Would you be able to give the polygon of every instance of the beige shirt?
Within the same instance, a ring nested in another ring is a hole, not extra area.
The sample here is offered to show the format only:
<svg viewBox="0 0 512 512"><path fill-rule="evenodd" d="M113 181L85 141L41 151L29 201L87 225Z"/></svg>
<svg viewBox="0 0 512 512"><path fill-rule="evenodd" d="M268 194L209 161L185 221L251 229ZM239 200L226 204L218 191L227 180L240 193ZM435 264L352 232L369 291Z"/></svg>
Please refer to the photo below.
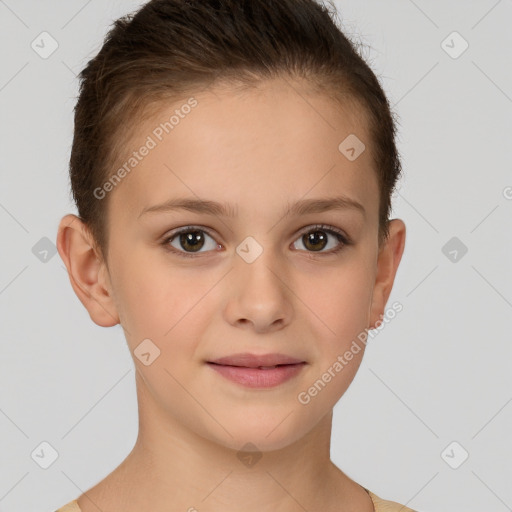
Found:
<svg viewBox="0 0 512 512"><path fill-rule="evenodd" d="M398 503L381 499L370 491L365 489L368 493L373 501L374 507L375 512L415 512L415 511ZM69 503L55 512L82 512L76 500Z"/></svg>

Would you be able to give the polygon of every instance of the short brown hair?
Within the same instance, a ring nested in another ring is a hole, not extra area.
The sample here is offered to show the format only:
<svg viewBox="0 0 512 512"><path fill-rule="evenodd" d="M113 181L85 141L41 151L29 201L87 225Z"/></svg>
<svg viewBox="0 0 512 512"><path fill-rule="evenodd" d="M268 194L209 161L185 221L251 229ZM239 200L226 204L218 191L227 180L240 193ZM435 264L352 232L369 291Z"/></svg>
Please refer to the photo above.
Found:
<svg viewBox="0 0 512 512"><path fill-rule="evenodd" d="M359 53L357 46L346 37L335 22L336 10L314 0L150 0L137 11L116 20L106 36L102 48L79 74L80 90L74 113L74 135L70 159L70 182L79 217L89 228L102 255L106 258L108 241L107 224L107 200L98 200L94 193L112 172L113 165L123 150L123 142L136 125L134 121L153 103L200 90L220 81L249 87L269 78L289 76L303 79L317 90L326 92L333 99L345 104L352 102L362 107L368 126L374 165L380 190L379 213L379 245L389 234L388 226L392 192L401 173L401 163L395 143L396 125L388 100L374 73Z"/></svg>

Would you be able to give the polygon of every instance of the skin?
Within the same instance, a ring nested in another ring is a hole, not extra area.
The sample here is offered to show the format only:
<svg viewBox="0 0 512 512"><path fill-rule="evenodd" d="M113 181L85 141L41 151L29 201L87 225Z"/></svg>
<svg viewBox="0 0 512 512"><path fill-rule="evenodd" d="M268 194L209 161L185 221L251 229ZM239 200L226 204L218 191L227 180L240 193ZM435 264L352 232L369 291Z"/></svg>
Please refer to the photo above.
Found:
<svg viewBox="0 0 512 512"><path fill-rule="evenodd" d="M63 217L56 242L74 290L96 324L107 327L121 323L135 364L140 429L134 448L118 468L77 500L83 511L125 512L174 510L276 512L312 510L368 512L374 510L369 495L330 461L332 409L351 383L363 358L364 348L305 406L296 397L310 387L350 346L356 336L382 318L405 245L405 224L399 218L391 221L388 241L378 248L378 183L371 162L370 143L362 116L357 111L337 107L329 98L308 92L307 88L277 78L243 93L218 88L195 94L198 105L108 194L109 261L104 261L86 226L74 214ZM249 389L225 379L204 362L238 352L266 353L281 352L308 362L299 375L281 385L266 389ZM180 196L235 203L238 215L233 218L181 210L139 215L143 208ZM302 199L332 197L345 195L363 204L366 215L347 209L283 218L286 205ZM199 255L174 238L172 248L197 255L190 259L168 251L160 243L174 230L191 225L209 228ZM317 223L341 229L354 242L335 254L327 254L341 242L331 233L326 244L307 245L303 236ZM127 148L127 154L140 147L154 128L185 101L163 106L157 115L142 124ZM337 150L340 142L353 132L366 144L366 150L352 162ZM161 354L147 367L133 353L143 339L151 339ZM235 250L250 235L264 250L252 263L247 263ZM250 441L263 457L250 467L242 463L236 453Z"/></svg>

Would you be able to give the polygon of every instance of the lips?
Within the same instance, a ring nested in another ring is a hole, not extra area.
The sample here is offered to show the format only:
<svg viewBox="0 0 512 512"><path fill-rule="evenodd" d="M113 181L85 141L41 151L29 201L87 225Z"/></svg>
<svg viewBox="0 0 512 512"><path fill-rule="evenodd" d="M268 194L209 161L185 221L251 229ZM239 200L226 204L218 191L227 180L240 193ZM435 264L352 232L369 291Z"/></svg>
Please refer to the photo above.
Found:
<svg viewBox="0 0 512 512"><path fill-rule="evenodd" d="M307 364L305 361L283 354L269 354L259 355L248 353L239 353L206 362L208 366L218 374L227 379L246 388L260 389L273 388L281 385L299 375Z"/></svg>
<svg viewBox="0 0 512 512"><path fill-rule="evenodd" d="M283 365L290 365L304 363L305 361L284 354L274 353L259 355L248 353L239 353L208 361L210 363L219 365L241 367L252 368L271 369Z"/></svg>

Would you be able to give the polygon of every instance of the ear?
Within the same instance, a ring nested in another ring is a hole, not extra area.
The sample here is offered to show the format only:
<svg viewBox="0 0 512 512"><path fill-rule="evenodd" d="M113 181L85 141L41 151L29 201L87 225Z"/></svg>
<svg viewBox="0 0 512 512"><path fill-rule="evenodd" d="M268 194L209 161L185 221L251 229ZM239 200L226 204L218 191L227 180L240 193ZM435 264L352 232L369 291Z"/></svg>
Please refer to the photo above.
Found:
<svg viewBox="0 0 512 512"><path fill-rule="evenodd" d="M57 249L67 268L71 284L76 294L89 313L92 320L99 326L110 327L119 323L119 317L112 296L112 289L107 267L98 251L88 228L77 216L70 214L62 218L59 225L57 237Z"/></svg>
<svg viewBox="0 0 512 512"><path fill-rule="evenodd" d="M375 328L375 323L383 318L385 307L392 289L396 273L405 247L406 229L404 222L399 219L392 219L389 225L389 235L387 239L380 248L378 256L376 280L374 286L370 311L370 320L369 329Z"/></svg>

